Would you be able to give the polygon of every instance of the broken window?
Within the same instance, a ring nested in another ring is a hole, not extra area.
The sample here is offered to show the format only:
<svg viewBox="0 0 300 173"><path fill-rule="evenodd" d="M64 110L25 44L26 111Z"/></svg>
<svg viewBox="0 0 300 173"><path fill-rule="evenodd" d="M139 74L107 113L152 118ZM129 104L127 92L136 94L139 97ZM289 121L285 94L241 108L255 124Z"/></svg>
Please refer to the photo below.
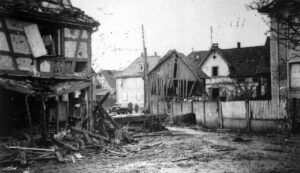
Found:
<svg viewBox="0 0 300 173"><path fill-rule="evenodd" d="M177 77L177 69L178 63L178 59L176 56L175 60L174 69L173 78L176 79Z"/></svg>
<svg viewBox="0 0 300 173"><path fill-rule="evenodd" d="M61 55L61 30L56 28L52 28L48 26L39 26L42 38L47 52L47 55L53 55L51 56Z"/></svg>
<svg viewBox="0 0 300 173"><path fill-rule="evenodd" d="M86 72L87 66L87 62L76 62L76 64L74 72L77 73L82 73Z"/></svg>

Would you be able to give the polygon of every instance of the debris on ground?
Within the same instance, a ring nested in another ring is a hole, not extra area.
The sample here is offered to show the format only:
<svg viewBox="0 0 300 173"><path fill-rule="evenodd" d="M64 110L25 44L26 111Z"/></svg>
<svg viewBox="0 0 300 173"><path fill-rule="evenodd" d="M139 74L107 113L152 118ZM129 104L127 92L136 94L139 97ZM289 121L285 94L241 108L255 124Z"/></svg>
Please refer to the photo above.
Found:
<svg viewBox="0 0 300 173"><path fill-rule="evenodd" d="M141 114L137 115L120 115L113 117L116 122L121 125L127 129L127 131L136 133L141 132L148 132L146 133L160 131L166 130L166 129L163 124L163 123L168 117L168 115L166 114Z"/></svg>
<svg viewBox="0 0 300 173"><path fill-rule="evenodd" d="M241 137L237 137L235 138L231 141L236 142L249 142L252 140L248 139L244 139Z"/></svg>
<svg viewBox="0 0 300 173"><path fill-rule="evenodd" d="M28 136L23 129L14 133L25 137L19 138L9 137L0 139L0 166L14 166L12 167L7 167L4 169L9 170L14 169L16 165L26 166L33 162L49 160L56 160L59 162L71 162L75 163L84 158L84 154L89 153L92 149L96 152L102 151L101 152L121 157L126 157L126 153L124 153L121 147L122 145L134 142L133 138L131 136L125 129L121 128L107 112L99 105L95 108L94 115L94 130L90 131L89 130L74 126L67 126L59 131L53 134L49 133L46 139L41 137L41 135L34 136L33 142L25 136ZM56 130L49 129L51 132Z"/></svg>
<svg viewBox="0 0 300 173"><path fill-rule="evenodd" d="M173 124L181 126L182 125L195 125L197 123L196 120L196 115L193 113L190 113L186 114L174 116L173 120Z"/></svg>

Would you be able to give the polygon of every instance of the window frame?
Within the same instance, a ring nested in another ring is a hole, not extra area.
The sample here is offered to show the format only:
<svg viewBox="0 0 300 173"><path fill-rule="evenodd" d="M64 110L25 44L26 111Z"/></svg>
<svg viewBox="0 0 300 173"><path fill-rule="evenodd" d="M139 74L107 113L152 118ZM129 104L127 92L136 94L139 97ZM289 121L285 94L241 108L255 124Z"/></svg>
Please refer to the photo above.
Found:
<svg viewBox="0 0 300 173"><path fill-rule="evenodd" d="M212 70L211 74L212 72L212 77L215 77L219 76L219 67L217 66L212 66ZM216 75L214 75L214 69L216 69Z"/></svg>
<svg viewBox="0 0 300 173"><path fill-rule="evenodd" d="M299 65L300 65L300 61L295 61L297 62L290 62L289 65L289 77L288 75L289 83L289 89L294 90L300 90L300 86L298 87L292 87L292 65L298 64Z"/></svg>

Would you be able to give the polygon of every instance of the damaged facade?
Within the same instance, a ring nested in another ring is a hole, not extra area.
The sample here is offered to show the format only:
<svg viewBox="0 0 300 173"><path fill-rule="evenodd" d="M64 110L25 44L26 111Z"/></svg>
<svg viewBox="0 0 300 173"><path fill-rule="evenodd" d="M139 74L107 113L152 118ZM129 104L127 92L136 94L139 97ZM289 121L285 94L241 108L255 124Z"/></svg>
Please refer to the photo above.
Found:
<svg viewBox="0 0 300 173"><path fill-rule="evenodd" d="M207 96L205 89L205 79L209 78L204 72L199 69L188 59L181 53L174 50L170 50L160 61L149 73L148 76L149 84L148 88L150 97L150 103L156 101L163 101L180 100L189 99Z"/></svg>
<svg viewBox="0 0 300 173"><path fill-rule="evenodd" d="M19 129L30 127L31 135L33 128L39 128L44 138L50 133L59 131L61 127L65 127L68 123L88 129L93 129L92 112L92 101L93 97L92 93L91 46L91 35L98 27L99 23L90 17L84 14L80 9L73 7L69 0L34 0L20 1L2 0L0 6L0 38L1 42L0 47L0 109L1 135L10 135L8 132Z"/></svg>

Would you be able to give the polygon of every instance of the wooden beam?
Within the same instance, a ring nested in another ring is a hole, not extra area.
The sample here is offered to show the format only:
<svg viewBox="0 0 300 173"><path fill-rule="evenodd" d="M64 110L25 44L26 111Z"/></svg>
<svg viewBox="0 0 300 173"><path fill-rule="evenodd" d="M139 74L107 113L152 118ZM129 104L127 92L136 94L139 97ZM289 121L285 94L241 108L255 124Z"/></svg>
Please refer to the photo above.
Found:
<svg viewBox="0 0 300 173"><path fill-rule="evenodd" d="M33 138L33 130L31 116L29 106L28 100L28 96L26 94L25 98L25 102L27 115L29 125L30 131L31 145L32 147L33 145L33 141L34 143Z"/></svg>
<svg viewBox="0 0 300 173"><path fill-rule="evenodd" d="M86 130L81 129L74 127L70 127L71 130L78 133L87 134L90 136L105 140L106 141L110 141L109 138L106 137L99 134L96 134Z"/></svg>
<svg viewBox="0 0 300 173"><path fill-rule="evenodd" d="M38 151L53 152L55 151L55 149L51 149L37 148L24 147L16 146L8 146L9 149L14 149L27 150Z"/></svg>
<svg viewBox="0 0 300 173"><path fill-rule="evenodd" d="M5 28L0 28L0 32L6 32L6 30L9 34L21 35L25 35L25 32L23 31L8 29L7 27L7 30L3 29Z"/></svg>
<svg viewBox="0 0 300 173"><path fill-rule="evenodd" d="M42 137L45 138L46 138L47 132L47 128L46 115L46 111L45 98L43 97L41 98L42 110L43 113L42 118L42 129L41 127L42 131Z"/></svg>
<svg viewBox="0 0 300 173"><path fill-rule="evenodd" d="M6 38L8 44L9 50L12 55L14 55L15 52L14 51L13 47L12 42L9 31L8 30L5 19L3 18L5 17L1 17L0 21L1 20L2 27L4 31ZM14 56L12 56L12 59L13 65L15 69L15 70L19 70L16 59L16 57Z"/></svg>
<svg viewBox="0 0 300 173"><path fill-rule="evenodd" d="M194 81L191 89L189 93L188 97L190 97L194 89L194 87L196 83L196 81Z"/></svg>
<svg viewBox="0 0 300 173"><path fill-rule="evenodd" d="M83 30L80 30L79 35L77 39L75 52L75 56L73 61L72 64L71 69L71 73L72 73L76 72L74 71L76 66L76 62L78 57L79 48L80 48L81 39L83 32Z"/></svg>
<svg viewBox="0 0 300 173"><path fill-rule="evenodd" d="M21 58L19 57L24 58L32 58L34 57L30 54L18 53L11 53L10 51L6 51L0 50L0 55L13 56L16 58Z"/></svg>

